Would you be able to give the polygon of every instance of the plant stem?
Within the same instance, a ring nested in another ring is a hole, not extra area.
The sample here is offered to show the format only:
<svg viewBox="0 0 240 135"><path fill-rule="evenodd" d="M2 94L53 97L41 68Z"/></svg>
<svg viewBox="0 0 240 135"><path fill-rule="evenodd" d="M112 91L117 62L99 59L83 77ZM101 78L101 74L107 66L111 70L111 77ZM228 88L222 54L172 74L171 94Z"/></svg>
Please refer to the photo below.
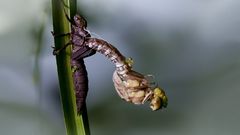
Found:
<svg viewBox="0 0 240 135"><path fill-rule="evenodd" d="M67 134L68 135L90 135L88 123L87 113L86 110L86 105L85 107L82 115L77 115L76 106L76 101L73 82L71 67L71 46L69 46L56 56L57 67L59 80L60 90L61 99L63 108L65 123ZM52 7L53 25L54 33L58 34L69 33L70 31L70 24L65 15L64 10L65 10L69 17L70 10L71 12L71 17L76 14L76 0L52 0ZM55 46L57 49L62 47L70 41L68 40L70 40L68 36L65 36L61 37L56 37L55 40Z"/></svg>

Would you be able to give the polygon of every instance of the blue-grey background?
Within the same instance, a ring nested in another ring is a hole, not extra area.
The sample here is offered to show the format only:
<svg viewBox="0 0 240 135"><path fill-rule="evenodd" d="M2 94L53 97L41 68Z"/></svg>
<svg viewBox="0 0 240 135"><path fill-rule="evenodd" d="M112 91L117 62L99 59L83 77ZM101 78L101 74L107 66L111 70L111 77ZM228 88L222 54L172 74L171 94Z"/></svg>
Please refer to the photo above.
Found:
<svg viewBox="0 0 240 135"><path fill-rule="evenodd" d="M132 0L116 0L112 1L106 0L78 0L79 11L87 18L89 29L97 37L105 39L114 45L125 55L134 58L134 69L145 74L153 74L157 83L166 90L169 100L169 108L154 113L149 109L147 104L143 106L137 106L122 101L115 91L111 80L114 69L114 65L102 55L98 54L86 59L86 64L89 74L90 91L87 99L90 127L93 135L208 135L238 135L240 131L240 61L240 20L239 16L240 8L240 0L234 0L150 0L146 1ZM50 32L52 29L51 2L46 0L14 0L14 1L0 1L0 124L0 135L7 135L61 135L65 134L63 115L61 109L58 86L55 58L52 54L53 39Z"/></svg>

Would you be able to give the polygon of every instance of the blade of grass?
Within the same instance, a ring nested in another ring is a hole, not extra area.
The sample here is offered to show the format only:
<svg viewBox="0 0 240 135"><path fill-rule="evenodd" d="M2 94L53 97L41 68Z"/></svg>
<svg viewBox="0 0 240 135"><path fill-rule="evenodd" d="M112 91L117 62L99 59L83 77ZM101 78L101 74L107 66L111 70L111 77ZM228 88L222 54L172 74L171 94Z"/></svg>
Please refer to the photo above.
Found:
<svg viewBox="0 0 240 135"><path fill-rule="evenodd" d="M67 48L58 55L56 57L58 74L59 80L61 99L63 108L65 124L67 133L67 135L90 135L90 132L88 122L86 107L86 104L85 106L82 115L77 115L76 102L74 91L74 88L71 67L70 63L71 57L70 59L71 53L71 48L69 45ZM76 0L52 0L52 7L53 25L54 33L58 34L69 33L70 31L70 24L67 19L65 15L64 10L68 13L68 17L71 10L71 17L76 14ZM61 48L70 41L68 36L64 36L62 37L55 38L55 47L57 48ZM69 7L71 8L66 8Z"/></svg>

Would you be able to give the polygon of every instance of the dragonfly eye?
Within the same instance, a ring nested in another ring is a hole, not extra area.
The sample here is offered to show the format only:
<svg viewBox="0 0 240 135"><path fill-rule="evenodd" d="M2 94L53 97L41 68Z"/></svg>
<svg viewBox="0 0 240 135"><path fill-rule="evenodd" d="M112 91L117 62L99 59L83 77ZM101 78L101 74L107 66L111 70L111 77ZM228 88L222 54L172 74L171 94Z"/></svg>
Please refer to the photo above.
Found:
<svg viewBox="0 0 240 135"><path fill-rule="evenodd" d="M86 28L87 26L87 22L84 17L83 17L79 15L75 15L74 17L74 21L77 26L81 28Z"/></svg>
<svg viewBox="0 0 240 135"><path fill-rule="evenodd" d="M126 64L130 67L132 67L132 66L134 62L132 58L130 57L125 59Z"/></svg>
<svg viewBox="0 0 240 135"><path fill-rule="evenodd" d="M160 88L155 88L153 92L153 97L149 100L151 100L150 106L153 111L160 109L163 107L166 108L168 104L168 99L164 91Z"/></svg>

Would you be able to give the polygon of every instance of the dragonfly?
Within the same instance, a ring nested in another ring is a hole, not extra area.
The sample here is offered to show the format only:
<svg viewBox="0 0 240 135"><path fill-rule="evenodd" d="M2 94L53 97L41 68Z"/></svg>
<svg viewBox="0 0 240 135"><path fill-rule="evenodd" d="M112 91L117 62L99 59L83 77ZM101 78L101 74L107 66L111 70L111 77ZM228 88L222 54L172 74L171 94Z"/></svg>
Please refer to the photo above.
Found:
<svg viewBox="0 0 240 135"><path fill-rule="evenodd" d="M168 103L168 99L163 89L159 87L152 87L151 83L144 75L133 70L132 68L133 60L129 59L122 55L118 49L111 44L106 41L105 40L91 37L90 33L87 29L87 20L82 16L77 14L71 19L66 15L67 18L71 24L71 32L63 35L70 35L70 41L62 48L58 49L54 48L53 54L56 55L59 53L69 45L73 46L71 61L73 71L73 75L75 90L77 109L78 113L82 112L81 111L82 105L86 102L86 98L88 89L87 82L88 81L87 76L86 68L83 62L83 58L91 56L97 52L107 57L114 64L116 68L113 74L113 82L116 90L119 96L124 100L131 103L136 104L143 104L147 101L150 101L150 108L155 111L162 108L166 108ZM56 35L53 33L54 37Z"/></svg>
<svg viewBox="0 0 240 135"><path fill-rule="evenodd" d="M152 84L147 78L147 77L137 72L132 69L132 65L133 61L130 59L122 55L118 49L106 41L102 39L92 38L86 38L85 44L83 45L87 46L104 55L113 62L116 68L113 74L113 82L116 90L119 96L126 101L135 104L143 104L147 101L150 101L150 108L155 111L156 110L167 107L168 101L168 99L163 89L159 87L154 87L153 89L151 84Z"/></svg>

